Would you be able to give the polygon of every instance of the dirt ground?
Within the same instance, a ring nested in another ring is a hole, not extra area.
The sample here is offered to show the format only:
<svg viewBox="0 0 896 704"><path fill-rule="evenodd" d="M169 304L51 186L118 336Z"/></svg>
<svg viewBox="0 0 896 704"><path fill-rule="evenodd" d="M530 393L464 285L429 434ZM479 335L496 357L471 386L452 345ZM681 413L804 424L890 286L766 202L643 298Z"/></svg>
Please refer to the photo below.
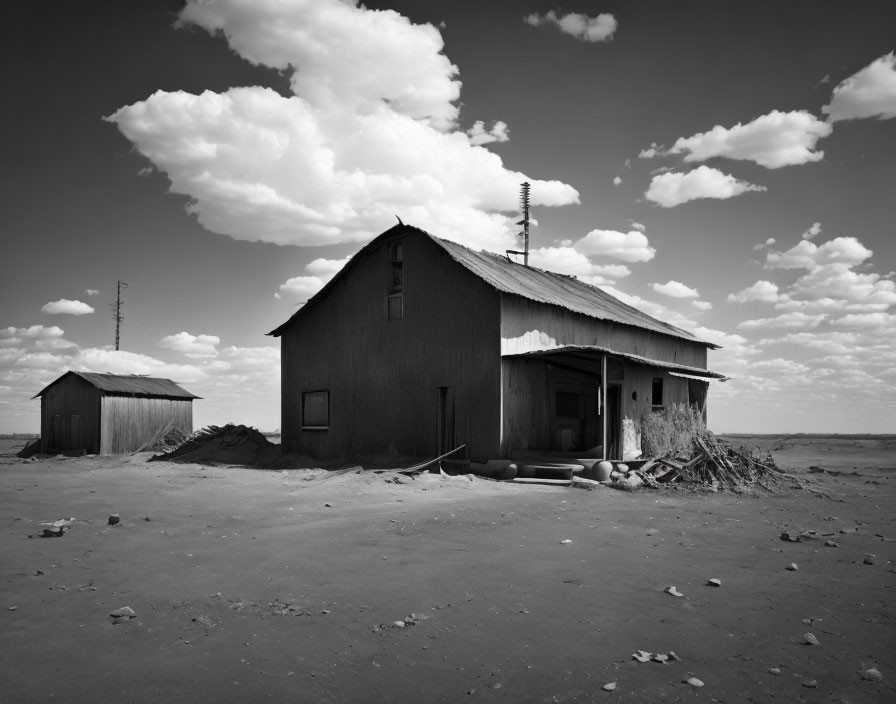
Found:
<svg viewBox="0 0 896 704"><path fill-rule="evenodd" d="M290 702L896 702L896 499L896 437L818 436L737 436L731 442L762 447L803 481L807 489L778 495L702 494L668 490L623 491L511 484L427 473L414 480L394 473L309 470L264 471L236 467L146 462L148 455L25 461L6 453L22 439L0 446L0 701L7 702ZM42 521L76 518L62 538L38 538ZM640 663L631 657L637 650L676 655L680 660ZM785 543L781 532L817 530L817 538ZM114 624L109 613L128 605L137 616ZM883 680L861 678L870 667L879 670ZM700 689L683 682L693 676L705 683ZM120 525L106 525L111 513L120 513ZM673 584L684 595L678 598L663 591ZM819 645L806 644L806 633L814 633Z"/></svg>

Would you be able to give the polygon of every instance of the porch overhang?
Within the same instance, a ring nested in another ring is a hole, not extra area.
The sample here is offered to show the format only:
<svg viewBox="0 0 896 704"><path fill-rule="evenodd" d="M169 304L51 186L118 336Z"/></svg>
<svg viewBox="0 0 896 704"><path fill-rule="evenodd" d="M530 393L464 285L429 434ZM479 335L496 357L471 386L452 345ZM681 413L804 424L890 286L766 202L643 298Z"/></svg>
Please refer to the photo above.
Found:
<svg viewBox="0 0 896 704"><path fill-rule="evenodd" d="M501 355L505 357L510 357L542 359L565 367L572 368L599 376L601 375L602 358L623 360L672 372L708 380L727 381L730 377L702 368L648 358L638 355L616 351L609 348L597 346L570 346Z"/></svg>

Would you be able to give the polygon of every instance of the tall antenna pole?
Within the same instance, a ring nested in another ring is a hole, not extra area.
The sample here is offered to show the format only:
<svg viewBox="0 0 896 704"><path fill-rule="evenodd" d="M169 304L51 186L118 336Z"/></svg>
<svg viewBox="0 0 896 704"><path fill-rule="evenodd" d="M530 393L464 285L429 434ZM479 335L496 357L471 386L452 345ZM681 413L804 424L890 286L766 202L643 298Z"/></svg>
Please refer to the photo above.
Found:
<svg viewBox="0 0 896 704"><path fill-rule="evenodd" d="M121 307L122 303L121 296L121 291L122 287L127 288L128 284L119 280L117 283L117 296L114 308L115 313L114 318L116 323L115 334L115 350L120 351L120 326L123 320L123 316L121 312Z"/></svg>
<svg viewBox="0 0 896 704"><path fill-rule="evenodd" d="M507 250L508 259L510 254L523 254L523 264L528 267L529 249L529 198L531 185L525 181L521 186L520 193L520 207L524 218L516 224L523 226L523 231L518 233L518 237L522 238L523 250Z"/></svg>

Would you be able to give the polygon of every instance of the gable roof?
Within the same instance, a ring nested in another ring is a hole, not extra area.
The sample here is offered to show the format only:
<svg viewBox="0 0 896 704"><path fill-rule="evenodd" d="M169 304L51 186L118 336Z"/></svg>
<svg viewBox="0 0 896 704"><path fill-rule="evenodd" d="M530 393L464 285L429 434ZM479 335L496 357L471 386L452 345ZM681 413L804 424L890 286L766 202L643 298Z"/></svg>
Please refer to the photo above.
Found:
<svg viewBox="0 0 896 704"><path fill-rule="evenodd" d="M436 237L416 227L401 224L391 228L366 245L316 294L284 323L268 334L277 337L309 307L337 282L359 257L373 247L381 239L394 236L404 231L426 237L436 244L455 261L490 286L500 292L519 296L535 302L556 306L590 317L657 332L718 349L718 345L698 339L689 332L650 316L596 287L571 276L519 264L502 255L489 252L477 252L457 243Z"/></svg>
<svg viewBox="0 0 896 704"><path fill-rule="evenodd" d="M115 395L124 395L148 397L158 397L178 399L195 399L202 398L190 393L174 382L168 379L133 375L117 375L106 373L97 373L69 371L52 382L32 398L36 398L43 395L50 388L70 375L79 377L101 391Z"/></svg>

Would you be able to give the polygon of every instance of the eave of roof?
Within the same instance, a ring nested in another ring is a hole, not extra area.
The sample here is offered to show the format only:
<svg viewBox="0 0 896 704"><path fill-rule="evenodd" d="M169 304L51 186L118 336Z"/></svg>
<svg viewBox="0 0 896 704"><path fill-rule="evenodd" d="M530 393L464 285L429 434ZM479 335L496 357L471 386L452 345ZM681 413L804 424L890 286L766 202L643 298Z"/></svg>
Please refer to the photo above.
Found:
<svg viewBox="0 0 896 704"><path fill-rule="evenodd" d="M600 346L575 346L571 345L550 349L501 355L505 357L519 357L553 359L574 366L584 367L593 365L598 362L596 356L605 354L609 357L627 360L632 362L692 376L723 381L727 381L730 377L698 367L647 358L639 355L623 352Z"/></svg>
<svg viewBox="0 0 896 704"><path fill-rule="evenodd" d="M49 384L32 398L36 398L43 395L46 391L69 375L77 376L93 386L107 394L176 399L198 399L202 398L187 391L170 379L149 377L134 375L121 375L85 372L69 371L64 374Z"/></svg>
<svg viewBox="0 0 896 704"><path fill-rule="evenodd" d="M416 227L401 224L392 227L363 247L318 293L313 296L285 322L267 334L277 338L308 309L319 301L331 287L344 276L357 260L385 238L394 236L402 231L423 235L435 243L454 260L497 291L548 305L560 307L572 312L595 318L675 337L700 344L712 349L720 349L719 345L698 339L691 333L652 317L596 287L581 281L577 278L515 263L505 256L487 252L477 252L457 243L436 237Z"/></svg>

